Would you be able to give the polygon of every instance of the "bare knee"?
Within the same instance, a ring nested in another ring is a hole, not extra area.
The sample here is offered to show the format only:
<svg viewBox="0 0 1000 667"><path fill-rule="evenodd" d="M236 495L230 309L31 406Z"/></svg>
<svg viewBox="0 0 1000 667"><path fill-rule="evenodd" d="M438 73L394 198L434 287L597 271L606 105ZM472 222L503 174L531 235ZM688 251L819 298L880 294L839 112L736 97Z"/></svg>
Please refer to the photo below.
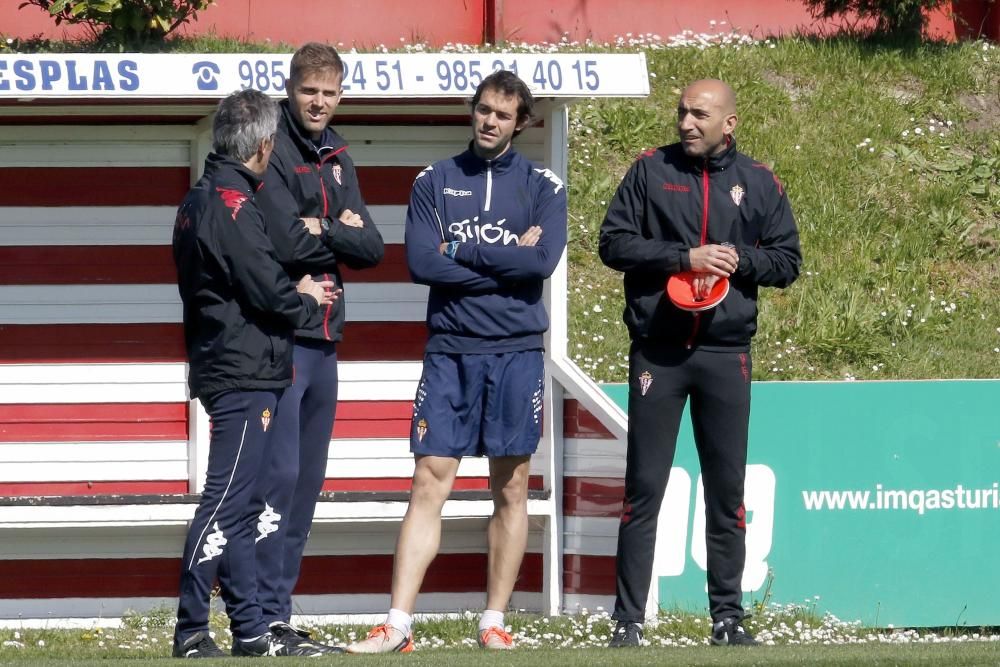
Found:
<svg viewBox="0 0 1000 667"><path fill-rule="evenodd" d="M512 460L502 459L491 460L491 490L496 510L501 511L510 508L519 510L526 507L530 466L528 457L518 457Z"/></svg>
<svg viewBox="0 0 1000 667"><path fill-rule="evenodd" d="M441 457L421 457L417 460L412 482L410 506L425 509L441 508L451 492L458 466L458 460Z"/></svg>

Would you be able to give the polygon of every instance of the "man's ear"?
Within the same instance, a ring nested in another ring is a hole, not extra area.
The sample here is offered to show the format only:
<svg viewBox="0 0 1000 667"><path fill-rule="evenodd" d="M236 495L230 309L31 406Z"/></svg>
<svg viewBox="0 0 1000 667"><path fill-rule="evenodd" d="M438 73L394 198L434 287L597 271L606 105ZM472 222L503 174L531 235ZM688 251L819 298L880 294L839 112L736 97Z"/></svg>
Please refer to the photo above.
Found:
<svg viewBox="0 0 1000 667"><path fill-rule="evenodd" d="M738 116L735 114L729 114L726 118L723 124L723 130L724 134L729 135L733 134L738 123Z"/></svg>

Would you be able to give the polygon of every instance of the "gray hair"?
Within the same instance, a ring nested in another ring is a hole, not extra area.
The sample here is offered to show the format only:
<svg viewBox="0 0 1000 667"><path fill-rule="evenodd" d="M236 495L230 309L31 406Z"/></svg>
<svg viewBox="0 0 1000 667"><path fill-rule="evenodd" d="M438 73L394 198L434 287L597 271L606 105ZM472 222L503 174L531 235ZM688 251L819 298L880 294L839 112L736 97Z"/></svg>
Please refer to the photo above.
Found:
<svg viewBox="0 0 1000 667"><path fill-rule="evenodd" d="M230 157L241 162L246 162L256 153L262 140L269 138L277 132L279 110L277 103L261 92L252 89L248 89L230 94L219 103L213 123L213 149L216 153Z"/></svg>

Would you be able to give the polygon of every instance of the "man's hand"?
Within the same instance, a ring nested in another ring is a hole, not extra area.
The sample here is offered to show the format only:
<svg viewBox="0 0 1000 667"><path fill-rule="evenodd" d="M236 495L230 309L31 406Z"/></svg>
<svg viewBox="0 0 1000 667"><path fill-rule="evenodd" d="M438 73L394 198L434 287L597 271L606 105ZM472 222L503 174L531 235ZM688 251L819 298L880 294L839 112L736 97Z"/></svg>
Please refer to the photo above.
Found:
<svg viewBox="0 0 1000 667"><path fill-rule="evenodd" d="M696 272L709 274L720 277L728 277L737 269L739 262L739 256L734 248L717 244L709 244L689 249L689 254L691 269Z"/></svg>
<svg viewBox="0 0 1000 667"><path fill-rule="evenodd" d="M520 247L531 247L536 245L542 234L542 228L539 226L531 226L524 233L520 235L517 245Z"/></svg>
<svg viewBox="0 0 1000 667"><path fill-rule="evenodd" d="M339 221L348 226L360 228L364 227L364 222L360 215L351 211L350 209L346 209L339 215Z"/></svg>
<svg viewBox="0 0 1000 667"><path fill-rule="evenodd" d="M692 288L695 301L702 301L708 298L714 285L721 279L720 276L711 274L698 274L692 282Z"/></svg>
<svg viewBox="0 0 1000 667"><path fill-rule="evenodd" d="M302 221L309 233L315 236L320 236L323 232L320 218L312 217L307 218L301 218Z"/></svg>
<svg viewBox="0 0 1000 667"><path fill-rule="evenodd" d="M296 288L299 293L308 295L314 298L320 306L331 304L338 299L343 290L339 289L333 290L334 282L329 280L319 281L314 281L310 275L305 275L298 283Z"/></svg>

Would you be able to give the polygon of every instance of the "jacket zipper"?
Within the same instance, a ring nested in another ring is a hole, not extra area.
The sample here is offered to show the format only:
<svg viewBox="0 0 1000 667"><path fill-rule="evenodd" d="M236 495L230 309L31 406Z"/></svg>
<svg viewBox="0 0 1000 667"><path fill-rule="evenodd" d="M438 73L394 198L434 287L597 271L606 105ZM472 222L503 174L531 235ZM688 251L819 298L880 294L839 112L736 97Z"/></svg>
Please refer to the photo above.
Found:
<svg viewBox="0 0 1000 667"><path fill-rule="evenodd" d="M323 199L323 217L329 217L329 203L321 170L324 163L346 149L346 144L336 150L320 158L317 164L317 175L319 179L321 187L321 192ZM332 311L333 304L331 303L326 306L323 319L323 328L324 338L329 341L331 338L329 330L329 318ZM323 279L330 280L330 275L324 272Z"/></svg>
<svg viewBox="0 0 1000 667"><path fill-rule="evenodd" d="M709 174L706 163L703 167L702 172L703 198L703 209L700 239L700 245L704 245L707 241L707 231L709 211ZM692 349L699 328L701 316L701 312L695 312L693 316L692 330L685 344L686 349Z"/></svg>
<svg viewBox="0 0 1000 667"><path fill-rule="evenodd" d="M321 170L323 163L321 159L317 164L317 175L319 179L321 187L321 191L323 198L323 217L328 217L329 205ZM325 307L323 319L323 331L324 337L327 341L331 340L329 329L329 319L332 309L332 302ZM329 274L323 273L323 280L329 280Z"/></svg>
<svg viewBox="0 0 1000 667"><path fill-rule="evenodd" d="M484 209L484 212L489 212L491 207L492 187L492 162L487 160L486 189L486 197Z"/></svg>

